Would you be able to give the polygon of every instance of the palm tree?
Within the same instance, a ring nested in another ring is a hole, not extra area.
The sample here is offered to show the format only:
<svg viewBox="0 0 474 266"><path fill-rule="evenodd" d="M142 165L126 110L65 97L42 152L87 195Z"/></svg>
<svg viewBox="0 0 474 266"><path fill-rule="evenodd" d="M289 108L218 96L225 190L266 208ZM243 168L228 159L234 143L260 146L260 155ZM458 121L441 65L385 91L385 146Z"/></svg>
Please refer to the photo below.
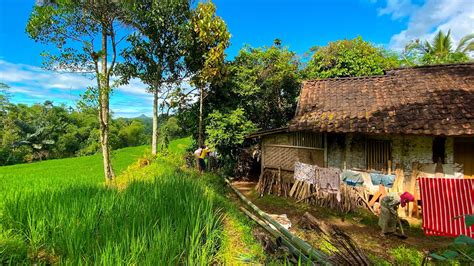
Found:
<svg viewBox="0 0 474 266"><path fill-rule="evenodd" d="M446 34L440 30L431 42L427 41L422 42L419 40L412 41L405 47L404 56L408 63L412 63L419 64L428 64L451 63L467 62L471 60L469 54L474 51L474 33L464 36L459 42L455 49L453 49L453 43L450 29Z"/></svg>

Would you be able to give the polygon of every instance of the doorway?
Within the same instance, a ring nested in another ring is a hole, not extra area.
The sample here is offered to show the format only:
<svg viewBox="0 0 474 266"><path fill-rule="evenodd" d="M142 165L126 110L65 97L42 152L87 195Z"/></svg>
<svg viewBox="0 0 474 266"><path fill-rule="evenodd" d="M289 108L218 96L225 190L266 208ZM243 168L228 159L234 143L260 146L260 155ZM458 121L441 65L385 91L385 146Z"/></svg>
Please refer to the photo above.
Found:
<svg viewBox="0 0 474 266"><path fill-rule="evenodd" d="M464 173L465 178L474 178L474 138L455 138L454 141L454 162L463 165Z"/></svg>

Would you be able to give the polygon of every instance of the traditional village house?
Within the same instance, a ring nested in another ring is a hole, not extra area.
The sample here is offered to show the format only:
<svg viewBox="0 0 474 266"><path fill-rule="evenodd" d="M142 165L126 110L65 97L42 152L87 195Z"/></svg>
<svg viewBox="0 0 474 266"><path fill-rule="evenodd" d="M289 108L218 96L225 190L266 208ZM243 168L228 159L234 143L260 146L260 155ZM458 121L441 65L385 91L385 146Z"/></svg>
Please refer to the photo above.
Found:
<svg viewBox="0 0 474 266"><path fill-rule="evenodd" d="M262 178L264 171L277 171L282 183L291 183L295 161L323 166L343 169L355 169L363 171L377 171L397 173L396 191L409 191L415 194L417 189L416 178L420 176L456 176L462 175L466 178L474 178L474 64L461 64L439 65L392 69L380 76L335 78L305 81L302 86L295 117L287 128L258 132L251 137L261 137L262 149Z"/></svg>

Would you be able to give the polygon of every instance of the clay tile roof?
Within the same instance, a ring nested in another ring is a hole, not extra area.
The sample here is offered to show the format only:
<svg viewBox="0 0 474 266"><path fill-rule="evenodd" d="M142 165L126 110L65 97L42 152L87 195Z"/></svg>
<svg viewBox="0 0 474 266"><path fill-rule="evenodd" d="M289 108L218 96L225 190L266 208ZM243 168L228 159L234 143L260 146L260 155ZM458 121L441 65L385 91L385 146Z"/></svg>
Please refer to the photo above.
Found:
<svg viewBox="0 0 474 266"><path fill-rule="evenodd" d="M290 131L297 131L336 132L347 133L351 132L370 133L441 135L449 136L474 135L474 63L441 65L394 69L387 71L385 75L368 77L352 78L337 78L307 81L303 83L295 118L290 123Z"/></svg>

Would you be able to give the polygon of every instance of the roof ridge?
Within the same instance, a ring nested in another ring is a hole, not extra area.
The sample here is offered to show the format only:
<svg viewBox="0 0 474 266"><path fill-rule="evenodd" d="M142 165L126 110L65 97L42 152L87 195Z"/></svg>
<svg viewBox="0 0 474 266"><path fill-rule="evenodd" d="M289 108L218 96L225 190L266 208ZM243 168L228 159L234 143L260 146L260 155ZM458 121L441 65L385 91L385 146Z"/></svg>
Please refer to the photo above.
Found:
<svg viewBox="0 0 474 266"><path fill-rule="evenodd" d="M449 63L435 64L427 65L409 66L405 66L389 69L388 69L385 71L401 70L417 69L424 68L430 68L449 67L468 66L474 66L474 61L469 61L471 62L455 63Z"/></svg>
<svg viewBox="0 0 474 266"><path fill-rule="evenodd" d="M451 68L463 66L474 66L474 61L472 62L459 63L441 64L430 65L412 66L408 66L390 69L385 70L384 73L385 74L368 76L344 77L321 78L311 79L303 81L305 83L309 82L310 83L325 81L349 80L355 80L376 79L385 78L389 76L393 76L396 72L401 71L414 69L437 68Z"/></svg>
<svg viewBox="0 0 474 266"><path fill-rule="evenodd" d="M361 80L368 79L383 78L389 76L389 75L385 73L380 75L366 76L348 77L341 77L323 78L306 80L303 82L314 82L327 81L346 80Z"/></svg>

